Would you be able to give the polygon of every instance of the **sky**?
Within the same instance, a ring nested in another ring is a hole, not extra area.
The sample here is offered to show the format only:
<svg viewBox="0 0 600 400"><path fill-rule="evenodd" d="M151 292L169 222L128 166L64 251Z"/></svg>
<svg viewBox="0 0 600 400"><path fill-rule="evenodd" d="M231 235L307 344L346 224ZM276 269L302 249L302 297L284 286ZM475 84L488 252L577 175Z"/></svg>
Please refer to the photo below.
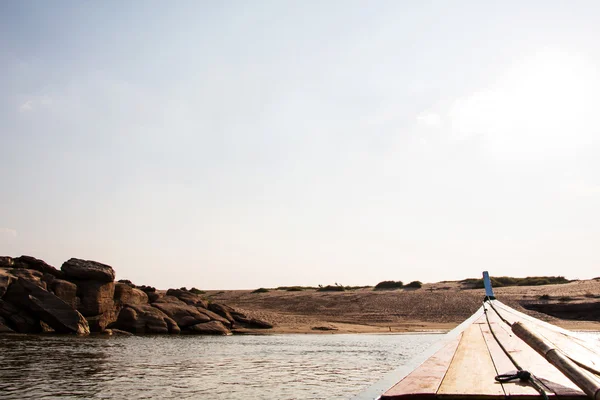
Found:
<svg viewBox="0 0 600 400"><path fill-rule="evenodd" d="M297 285L373 285L383 280L434 282L480 276L485 269L493 276L562 275L574 280L600 276L600 23L600 3L593 1L310 1L55 1L0 1L0 255L33 255L57 267L72 256L113 265L118 278L161 288L244 289Z"/></svg>

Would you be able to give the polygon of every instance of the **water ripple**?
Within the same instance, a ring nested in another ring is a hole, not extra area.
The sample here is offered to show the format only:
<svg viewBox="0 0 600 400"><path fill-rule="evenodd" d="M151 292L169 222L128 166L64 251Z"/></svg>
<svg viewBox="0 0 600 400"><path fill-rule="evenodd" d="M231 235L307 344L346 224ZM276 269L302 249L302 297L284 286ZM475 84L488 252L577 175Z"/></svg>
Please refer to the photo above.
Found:
<svg viewBox="0 0 600 400"><path fill-rule="evenodd" d="M0 337L0 396L4 399L48 399L53 398L76 399L178 399L182 398L227 399L238 397L253 399L345 399L360 391L389 371L423 350L439 339L439 335L290 335L221 337L183 336L86 337L8 335Z"/></svg>

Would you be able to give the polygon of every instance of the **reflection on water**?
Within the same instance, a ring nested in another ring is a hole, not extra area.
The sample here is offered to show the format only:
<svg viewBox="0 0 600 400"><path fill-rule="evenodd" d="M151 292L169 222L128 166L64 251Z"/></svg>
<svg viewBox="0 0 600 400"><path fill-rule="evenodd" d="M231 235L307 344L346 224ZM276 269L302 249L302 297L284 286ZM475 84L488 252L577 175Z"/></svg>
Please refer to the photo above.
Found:
<svg viewBox="0 0 600 400"><path fill-rule="evenodd" d="M0 337L0 397L4 399L82 398L131 399L172 398L228 399L241 397L251 399L346 399L378 379L385 373L423 350L439 339L439 335L290 335L221 337L191 336L78 337L9 335Z"/></svg>

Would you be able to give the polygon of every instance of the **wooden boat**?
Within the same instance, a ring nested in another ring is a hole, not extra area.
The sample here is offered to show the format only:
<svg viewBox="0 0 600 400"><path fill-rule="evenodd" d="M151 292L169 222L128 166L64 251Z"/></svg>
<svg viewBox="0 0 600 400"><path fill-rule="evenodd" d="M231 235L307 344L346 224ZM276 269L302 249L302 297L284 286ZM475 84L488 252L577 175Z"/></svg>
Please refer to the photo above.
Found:
<svg viewBox="0 0 600 400"><path fill-rule="evenodd" d="M379 382L357 396L355 400L378 399L384 400L473 399L492 400L508 398L522 400L538 398L565 400L600 399L600 347L574 333L531 317L509 307L495 299L488 274L484 272L486 295L480 309L472 316L444 337L439 343L410 363L390 373Z"/></svg>

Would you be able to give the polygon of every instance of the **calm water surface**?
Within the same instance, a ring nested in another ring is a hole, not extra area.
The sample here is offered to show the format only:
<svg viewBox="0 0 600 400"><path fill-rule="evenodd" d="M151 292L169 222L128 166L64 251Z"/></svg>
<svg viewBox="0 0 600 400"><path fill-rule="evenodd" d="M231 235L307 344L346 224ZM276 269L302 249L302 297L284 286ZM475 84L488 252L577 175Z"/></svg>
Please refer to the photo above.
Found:
<svg viewBox="0 0 600 400"><path fill-rule="evenodd" d="M85 338L53 336L0 336L0 399L86 398L137 399L165 398L224 399L238 398L257 399L347 399L379 379L387 372L424 350L442 337L432 334L390 335L324 335L232 336L228 337L178 336L91 337Z"/></svg>

